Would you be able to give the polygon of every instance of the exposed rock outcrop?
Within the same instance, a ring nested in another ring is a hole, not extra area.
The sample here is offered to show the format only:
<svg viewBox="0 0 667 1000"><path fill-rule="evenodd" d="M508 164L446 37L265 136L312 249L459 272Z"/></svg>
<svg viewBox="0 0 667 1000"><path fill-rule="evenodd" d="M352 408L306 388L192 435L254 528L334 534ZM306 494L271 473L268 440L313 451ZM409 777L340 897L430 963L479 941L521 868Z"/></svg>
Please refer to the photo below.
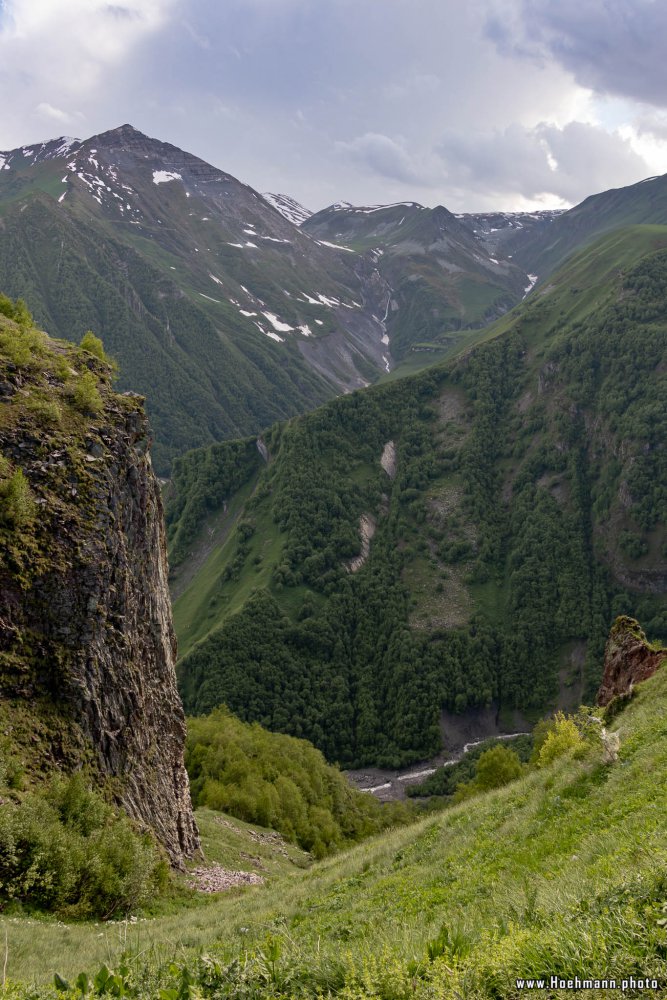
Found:
<svg viewBox="0 0 667 1000"><path fill-rule="evenodd" d="M361 542L361 551L360 555L350 560L345 565L349 572L354 573L358 571L367 561L370 551L370 544L376 530L376 521L370 514L362 514L359 523L359 527Z"/></svg>
<svg viewBox="0 0 667 1000"><path fill-rule="evenodd" d="M83 754L105 779L117 799L135 820L152 830L178 866L199 846L183 759L186 721L176 687L174 664L176 649L167 581L166 552L161 497L148 452L148 428L140 397L113 393L106 364L70 346L44 341L38 366L18 367L0 356L1 373L18 390L1 406L0 447L6 474L22 470L36 515L13 518L0 504L0 696L38 715L46 704L62 723L60 739L48 748L47 759L65 768L80 767ZM94 375L99 396L91 397L89 412L76 388ZM49 413L34 406L47 384L56 409Z"/></svg>
<svg viewBox="0 0 667 1000"><path fill-rule="evenodd" d="M635 684L652 676L667 657L667 651L654 650L648 642L645 634L636 620L627 616L619 616L614 623L605 649L604 670L602 682L595 702L601 706L606 706L614 697L627 695Z"/></svg>
<svg viewBox="0 0 667 1000"><path fill-rule="evenodd" d="M394 440L389 440L384 446L382 455L380 461L381 466L391 480L395 479L397 465L396 448Z"/></svg>

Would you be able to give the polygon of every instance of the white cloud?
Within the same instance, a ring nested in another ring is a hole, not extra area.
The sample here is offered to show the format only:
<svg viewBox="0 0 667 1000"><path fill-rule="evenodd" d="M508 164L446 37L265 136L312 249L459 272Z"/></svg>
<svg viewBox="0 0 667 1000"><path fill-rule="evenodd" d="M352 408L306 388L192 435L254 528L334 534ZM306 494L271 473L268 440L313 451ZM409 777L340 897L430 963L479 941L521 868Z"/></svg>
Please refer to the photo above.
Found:
<svg viewBox="0 0 667 1000"><path fill-rule="evenodd" d="M639 90L657 99L662 85L662 4L639 0L418 0L125 0L7 0L0 0L0 149L52 137L64 128L83 137L126 122L193 152L261 190L283 190L315 208L341 199L363 203L412 199L460 210L520 204L576 200L596 190L633 181L666 165L663 129L667 127L647 103L637 104ZM628 93L627 100L606 96L614 89ZM638 21L620 16L624 5Z"/></svg>
<svg viewBox="0 0 667 1000"><path fill-rule="evenodd" d="M35 109L36 114L44 118L64 124L71 124L77 116L69 113L46 102L40 102Z"/></svg>

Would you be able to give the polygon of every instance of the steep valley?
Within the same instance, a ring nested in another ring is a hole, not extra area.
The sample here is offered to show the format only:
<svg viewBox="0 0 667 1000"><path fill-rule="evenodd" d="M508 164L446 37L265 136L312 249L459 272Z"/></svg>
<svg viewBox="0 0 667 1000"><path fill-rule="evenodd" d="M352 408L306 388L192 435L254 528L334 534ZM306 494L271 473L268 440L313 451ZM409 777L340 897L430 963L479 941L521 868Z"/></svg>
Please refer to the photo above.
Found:
<svg viewBox="0 0 667 1000"><path fill-rule="evenodd" d="M561 982L579 976L590 996L665 996L664 898L667 873L664 839L667 817L664 778L667 755L664 719L667 678L664 665L654 677L636 686L620 715L579 717L580 730L560 726L570 737L506 784L312 866L293 849L281 856L279 843L265 832L208 811L200 815L211 860L240 861L249 853L264 866L265 884L211 896L201 906L171 914L108 926L7 921L7 997L51 1000L54 965L64 984L86 971L91 982L102 966L119 976L126 996L147 1000L188 989L207 999L247 995L285 1000L410 1000L455 1000L465 994L484 1000L524 996L525 979L545 978L547 995L555 998L573 995ZM619 742L613 757L607 755L601 734Z"/></svg>
<svg viewBox="0 0 667 1000"><path fill-rule="evenodd" d="M595 197L568 212L455 214L410 203L362 208L340 203L313 215L286 195L262 195L195 157L125 126L81 142L58 140L0 155L0 275L2 287L29 303L0 296L0 989L7 1000L83 1000L104 995L153 1000L437 1000L519 998L525 977L607 977L619 996L667 996L667 732L665 728L667 613L667 226L661 214L663 178Z"/></svg>
<svg viewBox="0 0 667 1000"><path fill-rule="evenodd" d="M660 227L637 227L607 236L552 276L550 285L488 330L484 344L426 372L344 397L262 435L268 463L250 439L232 456L229 443L191 454L175 467L169 529L173 563L185 558L200 519L245 489L233 528L174 606L181 653L179 677L187 712L205 712L223 701L244 718L310 739L340 764L394 767L431 756L441 747L440 709L461 713L491 705L508 731L518 731L513 713L533 718L553 704L575 705L596 689L602 648L612 616L625 610L638 616L656 636L664 636L665 546L664 362L667 337L662 292L666 272L666 231ZM380 462L392 442L397 464L389 473ZM362 545L361 528L372 523L374 534Z"/></svg>

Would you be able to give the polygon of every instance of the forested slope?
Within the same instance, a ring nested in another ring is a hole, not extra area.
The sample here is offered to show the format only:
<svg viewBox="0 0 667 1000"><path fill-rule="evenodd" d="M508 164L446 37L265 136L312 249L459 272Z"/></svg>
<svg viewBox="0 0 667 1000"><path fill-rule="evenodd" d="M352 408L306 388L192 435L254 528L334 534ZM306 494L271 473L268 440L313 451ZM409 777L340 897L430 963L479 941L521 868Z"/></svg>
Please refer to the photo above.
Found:
<svg viewBox="0 0 667 1000"><path fill-rule="evenodd" d="M598 684L602 646L612 617L622 611L639 617L656 637L665 636L666 543L665 358L667 339L667 228L637 227L609 236L580 256L490 332L489 341L459 359L412 377L343 397L266 433L269 461L258 473L235 527L175 605L175 618L182 654L179 679L188 712L199 714L223 702L243 718L313 740L331 760L390 764L425 756L440 747L440 710L489 705L530 714L556 702L575 705ZM221 505L220 491L198 471L210 468L211 452L202 449L177 468L178 506L173 508L171 532L178 535L178 514L195 494L202 512Z"/></svg>

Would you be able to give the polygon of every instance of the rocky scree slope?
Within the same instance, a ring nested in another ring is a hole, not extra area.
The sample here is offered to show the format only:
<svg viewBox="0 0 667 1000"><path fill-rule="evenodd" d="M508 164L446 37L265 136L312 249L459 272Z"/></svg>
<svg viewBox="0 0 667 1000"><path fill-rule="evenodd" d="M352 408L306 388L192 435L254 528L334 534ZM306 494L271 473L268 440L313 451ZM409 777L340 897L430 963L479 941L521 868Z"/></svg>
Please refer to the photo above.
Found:
<svg viewBox="0 0 667 1000"><path fill-rule="evenodd" d="M161 497L149 455L149 431L140 396L113 392L110 366L93 354L63 342L53 341L24 322L20 325L0 314L0 708L5 732L35 772L56 766L72 771L87 762L133 819L153 831L176 865L199 846L184 763L185 719L175 683L174 664L176 648L167 583L167 569Z"/></svg>

